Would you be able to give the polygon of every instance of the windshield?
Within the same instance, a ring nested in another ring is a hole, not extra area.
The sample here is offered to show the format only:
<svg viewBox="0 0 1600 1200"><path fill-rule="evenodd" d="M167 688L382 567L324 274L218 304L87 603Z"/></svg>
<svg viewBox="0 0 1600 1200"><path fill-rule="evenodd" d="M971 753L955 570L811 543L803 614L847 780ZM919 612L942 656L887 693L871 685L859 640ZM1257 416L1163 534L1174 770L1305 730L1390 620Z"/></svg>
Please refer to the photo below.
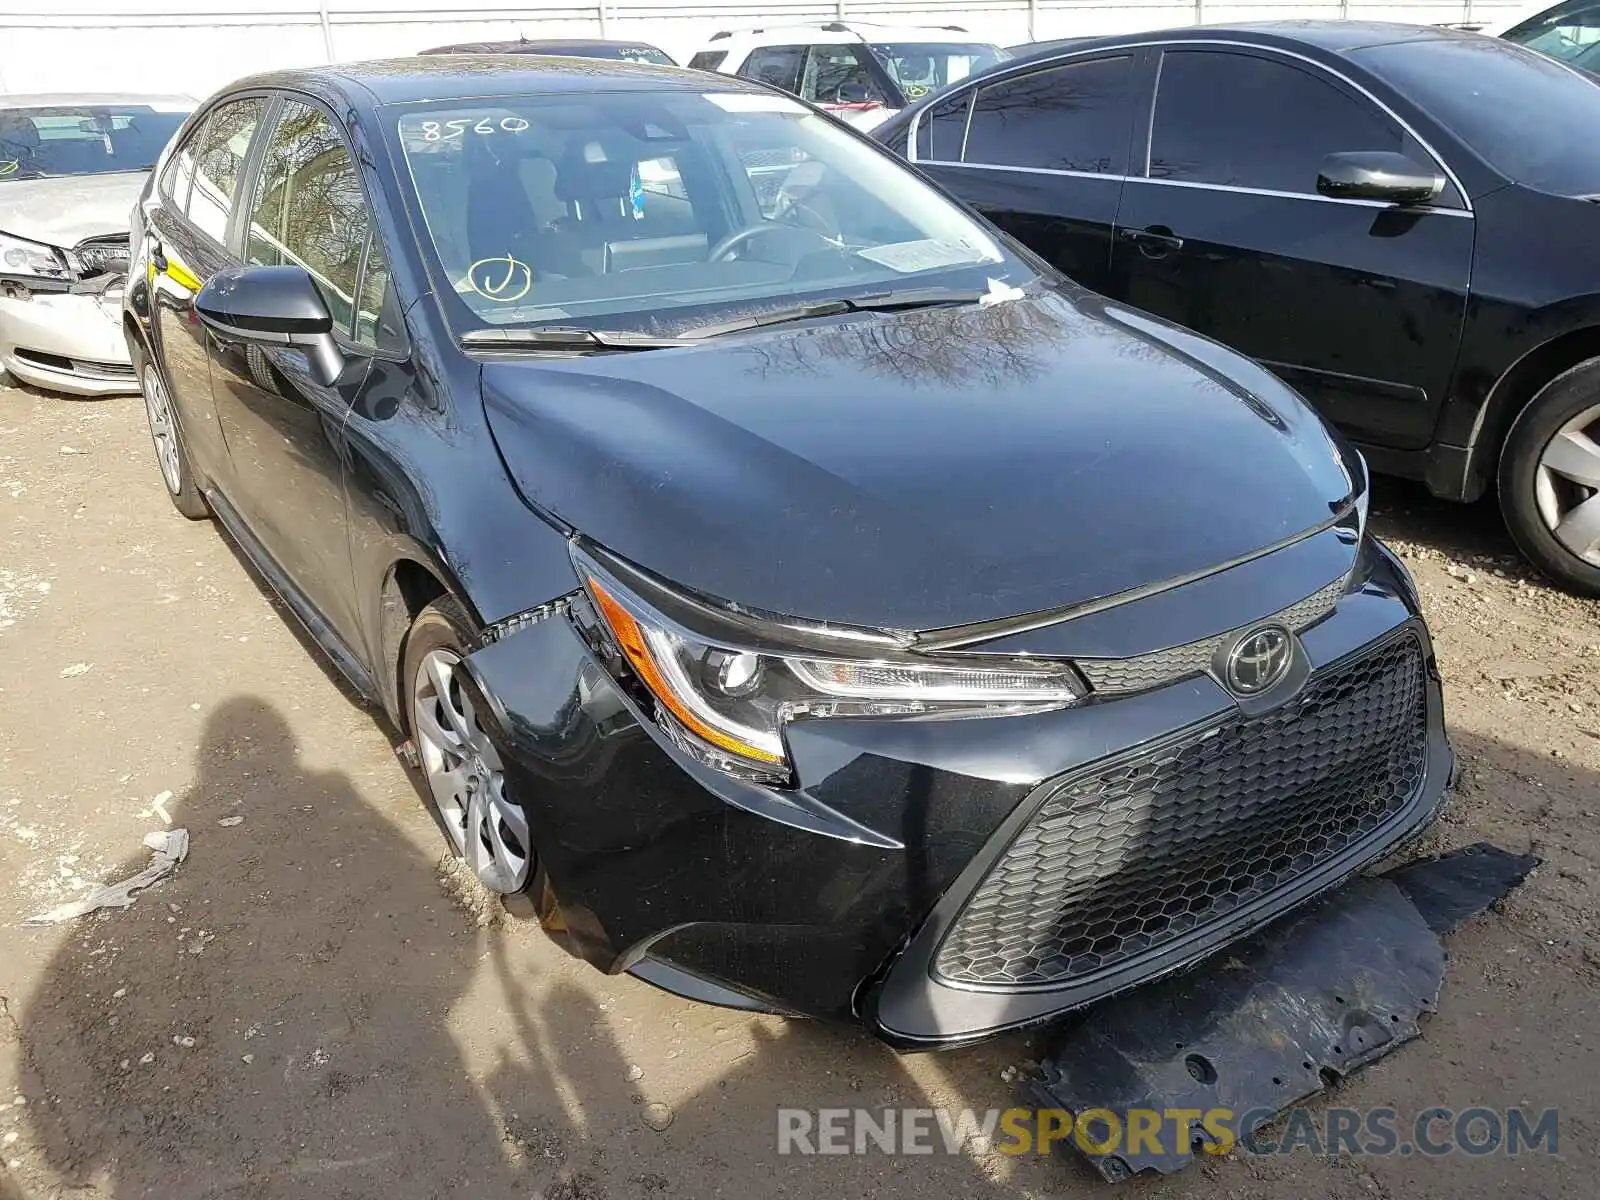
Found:
<svg viewBox="0 0 1600 1200"><path fill-rule="evenodd" d="M894 42L869 44L869 50L892 78L909 101L914 101L1008 57L1000 48L987 44L963 44Z"/></svg>
<svg viewBox="0 0 1600 1200"><path fill-rule="evenodd" d="M1033 277L984 228L893 160L824 116L789 98L756 93L655 91L508 98L410 108L398 120L397 129L453 320L468 326L544 324L666 333L756 308L910 288L982 289L990 278L1014 285Z"/></svg>
<svg viewBox="0 0 1600 1200"><path fill-rule="evenodd" d="M171 111L140 104L0 109L0 181L60 176L75 176L151 169L169 140L187 117L188 111Z"/></svg>
<svg viewBox="0 0 1600 1200"><path fill-rule="evenodd" d="M1528 187L1564 196L1589 196L1600 192L1600 83L1525 47L1497 38L1465 37L1389 44L1351 51L1352 56L1419 104L1501 174Z"/></svg>
<svg viewBox="0 0 1600 1200"><path fill-rule="evenodd" d="M1507 31L1503 36L1507 40L1527 46L1579 68L1593 72L1600 69L1600 4L1590 0L1574 0L1549 9Z"/></svg>

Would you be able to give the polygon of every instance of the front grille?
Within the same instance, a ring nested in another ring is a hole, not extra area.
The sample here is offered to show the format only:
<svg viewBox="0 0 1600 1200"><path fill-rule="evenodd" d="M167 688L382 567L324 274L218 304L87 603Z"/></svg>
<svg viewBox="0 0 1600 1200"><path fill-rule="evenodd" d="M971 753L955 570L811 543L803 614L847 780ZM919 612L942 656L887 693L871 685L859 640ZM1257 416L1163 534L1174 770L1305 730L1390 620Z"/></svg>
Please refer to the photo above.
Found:
<svg viewBox="0 0 1600 1200"><path fill-rule="evenodd" d="M1161 650L1120 659L1076 659L1076 665L1095 692L1103 694L1120 694L1152 689L1206 671L1224 642L1238 633L1236 630ZM1279 624L1295 632L1308 628L1333 612L1346 587L1346 578L1341 576L1309 596L1254 624Z"/></svg>
<svg viewBox="0 0 1600 1200"><path fill-rule="evenodd" d="M1421 646L1409 633L1366 657L1314 678L1293 702L1258 718L1238 718L1065 778L987 874L951 928L936 958L935 971L949 982L1001 987L1059 985L1145 955L1287 885L1350 851L1407 811L1422 785L1427 753L1426 671Z"/></svg>

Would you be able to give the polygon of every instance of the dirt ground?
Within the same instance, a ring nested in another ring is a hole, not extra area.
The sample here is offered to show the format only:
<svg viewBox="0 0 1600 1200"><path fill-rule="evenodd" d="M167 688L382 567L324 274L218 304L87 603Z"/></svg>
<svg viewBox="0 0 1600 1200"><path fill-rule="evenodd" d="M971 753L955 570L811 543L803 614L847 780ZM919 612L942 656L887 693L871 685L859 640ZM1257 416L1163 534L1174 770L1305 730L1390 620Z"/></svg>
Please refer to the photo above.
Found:
<svg viewBox="0 0 1600 1200"><path fill-rule="evenodd" d="M393 753L391 731L339 685L215 527L180 520L163 496L137 399L82 404L0 385L0 1197L536 1197L582 1200L631 1197L1084 1196L1111 1192L1077 1162L994 1153L806 1158L776 1154L777 1107L1008 1106L1016 1099L1015 1069L1043 1052L1037 1035L939 1055L898 1056L852 1030L702 1007L578 965L529 924L490 917L461 899L436 831ZM1520 892L1455 934L1441 1008L1419 1040L1339 1087L1324 1105L1560 1107L1559 1155L1232 1158L1121 1187L1125 1195L1202 1197L1592 1197L1600 1126L1597 985L1600 974L1600 606L1552 591L1518 563L1491 509L1446 506L1407 486L1381 486L1376 523L1417 572L1446 680L1450 729L1466 768L1460 789L1424 851L1488 839L1546 860ZM130 908L42 929L21 919L145 865L141 839L168 820L192 833L189 860Z"/></svg>

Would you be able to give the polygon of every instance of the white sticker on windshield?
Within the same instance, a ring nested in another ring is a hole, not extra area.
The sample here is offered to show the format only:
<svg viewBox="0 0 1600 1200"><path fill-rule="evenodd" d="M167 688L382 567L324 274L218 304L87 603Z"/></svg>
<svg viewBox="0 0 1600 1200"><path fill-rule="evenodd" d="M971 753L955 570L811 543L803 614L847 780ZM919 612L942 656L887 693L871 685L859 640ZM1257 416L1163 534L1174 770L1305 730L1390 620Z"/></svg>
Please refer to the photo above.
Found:
<svg viewBox="0 0 1600 1200"><path fill-rule="evenodd" d="M748 92L720 92L703 94L705 99L727 112L734 113L750 113L754 112L771 113L804 114L810 110L799 102L785 97L763 93Z"/></svg>
<svg viewBox="0 0 1600 1200"><path fill-rule="evenodd" d="M958 241L939 239L924 239L883 245L857 251L858 256L900 273L911 273L939 268L965 265L994 260L979 249Z"/></svg>

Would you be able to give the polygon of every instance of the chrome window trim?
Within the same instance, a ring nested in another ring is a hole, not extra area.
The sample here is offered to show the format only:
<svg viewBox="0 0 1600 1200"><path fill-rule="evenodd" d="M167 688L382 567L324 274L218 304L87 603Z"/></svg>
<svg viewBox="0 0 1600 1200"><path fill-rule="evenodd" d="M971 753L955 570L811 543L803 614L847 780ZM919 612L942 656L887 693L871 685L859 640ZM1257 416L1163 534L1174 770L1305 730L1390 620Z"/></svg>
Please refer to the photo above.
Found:
<svg viewBox="0 0 1600 1200"><path fill-rule="evenodd" d="M1129 176L1126 182L1200 190L1206 190L1362 207L1471 219L1474 214L1467 209L1429 205L1406 206L1380 200L1324 196L1316 193L1303 193L1191 181L1158 179L1147 176Z"/></svg>
<svg viewBox="0 0 1600 1200"><path fill-rule="evenodd" d="M1452 184L1462 201L1461 207L1428 206L1427 211L1472 216L1472 201L1457 175L1437 150L1391 107L1349 76L1307 55L1277 47L1223 38L1187 38L1179 39L1154 39L1126 44L1069 51L1045 61L1031 60L1018 66L1015 76L1059 66L1074 58L1150 48L1161 50L1177 47L1224 47L1295 60L1343 83L1375 105L1417 143ZM1144 173L1119 178L1171 185L1208 188L1253 194L1317 199L1325 202L1391 208L1396 206L1382 201L1359 200L1186 181L1153 180L1148 175L1155 111L1159 104L1160 65L1158 61L1146 138ZM983 169L1020 170L1067 176L1082 176L1086 173L1040 168L1014 168L938 160L920 160L916 155L916 137L924 110L919 110L909 123L906 149L907 161L929 165L972 167ZM968 117L969 127L974 95L983 87L1015 77L1010 72L969 87ZM1089 174L1095 178L1115 178L1119 176Z"/></svg>
<svg viewBox="0 0 1600 1200"><path fill-rule="evenodd" d="M1398 206L1388 201L1324 196L1316 193L1303 193L1189 181L1157 179L1146 176L1074 171L1062 169L1019 167L935 160L918 160L918 165L973 170L1079 178L1233 193L1329 204L1411 212L1420 215L1434 215L1471 219L1474 214L1464 209L1432 206Z"/></svg>

